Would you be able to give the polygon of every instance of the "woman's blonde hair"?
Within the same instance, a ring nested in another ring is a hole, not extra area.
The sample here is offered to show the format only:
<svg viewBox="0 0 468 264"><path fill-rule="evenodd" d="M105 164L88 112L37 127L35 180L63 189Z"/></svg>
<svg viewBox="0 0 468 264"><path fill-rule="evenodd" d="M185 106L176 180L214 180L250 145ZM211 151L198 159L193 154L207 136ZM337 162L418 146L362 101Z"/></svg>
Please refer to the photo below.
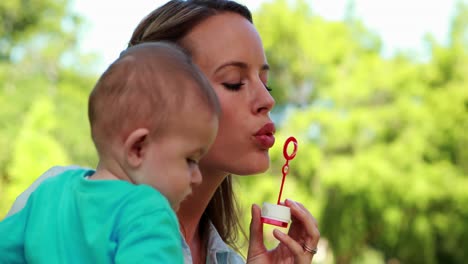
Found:
<svg viewBox="0 0 468 264"><path fill-rule="evenodd" d="M248 8L234 1L226 0L172 0L152 12L141 21L134 31L128 45L131 46L144 42L161 41L170 41L178 44L190 54L191 52L189 47L183 45L181 41L189 32L201 22L211 17L223 12L228 12L237 13L252 23L252 15ZM229 174L217 189L209 203L200 221L199 228L202 244L205 249L209 238L208 236L209 220L213 223L223 240L234 249L239 251L239 247L236 244L239 233L246 236L240 225L238 205L233 190L232 176Z"/></svg>

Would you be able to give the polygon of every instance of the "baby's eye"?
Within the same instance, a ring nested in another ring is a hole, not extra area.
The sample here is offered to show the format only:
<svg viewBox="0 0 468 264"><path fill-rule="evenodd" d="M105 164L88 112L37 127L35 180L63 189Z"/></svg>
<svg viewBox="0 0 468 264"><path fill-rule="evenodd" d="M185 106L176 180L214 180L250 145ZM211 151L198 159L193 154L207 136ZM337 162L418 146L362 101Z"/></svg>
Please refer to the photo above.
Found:
<svg viewBox="0 0 468 264"><path fill-rule="evenodd" d="M264 85L267 91L271 92L272 90L270 87L265 84Z"/></svg>
<svg viewBox="0 0 468 264"><path fill-rule="evenodd" d="M189 165L195 165L199 163L195 160L190 158L187 158L186 160Z"/></svg>
<svg viewBox="0 0 468 264"><path fill-rule="evenodd" d="M245 83L240 82L238 83L222 83L223 86L229 90L236 91L240 89L244 84Z"/></svg>
<svg viewBox="0 0 468 264"><path fill-rule="evenodd" d="M187 158L187 160L186 158L187 164L189 168L190 169L194 169L198 167L198 160L193 159L191 158Z"/></svg>

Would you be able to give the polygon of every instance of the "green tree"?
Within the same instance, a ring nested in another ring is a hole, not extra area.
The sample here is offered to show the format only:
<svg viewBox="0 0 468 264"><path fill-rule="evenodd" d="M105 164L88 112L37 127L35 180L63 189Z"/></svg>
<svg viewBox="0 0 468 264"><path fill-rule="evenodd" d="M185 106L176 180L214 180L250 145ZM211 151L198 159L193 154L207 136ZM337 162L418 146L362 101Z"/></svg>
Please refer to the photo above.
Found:
<svg viewBox="0 0 468 264"><path fill-rule="evenodd" d="M71 2L64 0L31 0L25 1L14 0L0 2L0 97L0 136L0 218L4 215L15 197L47 168L55 164L74 163L90 166L95 159L92 145L89 139L88 125L86 119L86 106L87 96L95 76L84 70L89 66L85 62L86 57L79 54L77 39L80 33L81 18L71 11Z"/></svg>
<svg viewBox="0 0 468 264"><path fill-rule="evenodd" d="M388 59L380 55L381 42L375 34L366 29L350 10L343 22L331 22L314 15L312 8L303 1L278 0L263 4L254 17L265 44L267 56L272 67L271 81L280 111L276 115L279 121L277 146L272 150L272 170L261 177L241 180L241 189L251 194L248 198L241 197L244 203L274 201L278 191L282 162L282 143L287 136L295 135L299 142L298 156L293 161L286 185L290 185L284 196L304 201L319 220L322 239L327 241L336 263L363 263L365 256L372 255L383 263L393 260L402 263L462 263L467 257L468 248L464 242L468 235L468 210L463 205L468 202L468 195L464 192L468 187L467 155L468 143L468 77L467 5L461 1L453 18L449 45L441 45L429 38L427 45L432 55L428 62L415 61L409 54L400 54ZM259 183L267 187L258 189Z"/></svg>

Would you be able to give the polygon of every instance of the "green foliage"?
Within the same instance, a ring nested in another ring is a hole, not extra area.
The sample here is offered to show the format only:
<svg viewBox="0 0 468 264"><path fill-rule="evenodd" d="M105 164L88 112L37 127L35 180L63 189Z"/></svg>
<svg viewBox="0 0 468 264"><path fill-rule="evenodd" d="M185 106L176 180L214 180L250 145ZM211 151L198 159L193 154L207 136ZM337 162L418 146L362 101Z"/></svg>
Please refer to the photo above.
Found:
<svg viewBox="0 0 468 264"><path fill-rule="evenodd" d="M272 151L272 168L265 178L242 179L240 188L250 195L241 198L243 203L274 201L278 191L282 164L282 144L288 135L294 135L299 141L298 155L292 163L286 186L291 185L286 197L302 201L319 220L320 231L336 263L394 262L405 263L462 263L468 258L466 245L468 210L463 205L468 202L468 152L468 32L468 6L460 2L452 24L449 45L443 46L428 38L427 44L432 56L429 61L421 63L402 53L387 60L380 55L380 41L350 14L344 22L330 22L314 15L313 10L302 1L277 0L264 4L255 15L255 20L264 41L269 62L272 66L271 82L280 111L274 114L280 119L276 147Z"/></svg>
<svg viewBox="0 0 468 264"><path fill-rule="evenodd" d="M273 88L273 94L278 103L289 102L306 105L318 96L320 91L317 91L317 87L329 85L331 81L335 79L336 67L343 64L344 60L354 61L360 59L362 55L372 52L377 53L380 49L380 42L378 38L369 32L364 30L362 24L357 21L353 21L350 26L340 22L329 22L313 14L306 1L301 0L295 1L279 0L262 5L260 11L254 15L254 22L261 33L269 64L272 66L271 76L273 76L270 81Z"/></svg>
<svg viewBox="0 0 468 264"><path fill-rule="evenodd" d="M70 164L68 157L67 152L59 142L55 139L51 133L58 124L56 119L53 102L46 97L44 98L37 98L33 105L25 115L24 122L20 128L13 145L14 152L11 155L11 160L7 168L8 182L8 188L5 192L5 199L3 202L8 205L13 203L13 198L23 191L25 186L29 185L31 180L41 174L53 164ZM34 166L29 166L29 164L34 164Z"/></svg>
<svg viewBox="0 0 468 264"><path fill-rule="evenodd" d="M95 155L89 136L86 112L88 92L92 87L95 76L84 75L84 71L67 66L73 62L86 68L86 64L81 64L80 56L76 51L79 26L81 19L69 11L70 3L65 0L35 0L25 1L13 0L0 3L0 84L0 135L0 219L4 216L14 199L18 195L41 174L50 167L57 164L68 164L72 163L92 166L95 162ZM66 57L75 59L66 61Z"/></svg>

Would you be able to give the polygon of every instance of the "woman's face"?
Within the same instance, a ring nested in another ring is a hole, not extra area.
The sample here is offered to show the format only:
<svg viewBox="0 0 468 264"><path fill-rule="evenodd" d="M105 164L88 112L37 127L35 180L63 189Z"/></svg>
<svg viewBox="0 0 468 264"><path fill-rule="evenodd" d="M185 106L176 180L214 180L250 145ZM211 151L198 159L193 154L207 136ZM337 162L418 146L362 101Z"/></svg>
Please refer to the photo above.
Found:
<svg viewBox="0 0 468 264"><path fill-rule="evenodd" d="M250 22L238 14L226 12L209 18L198 25L181 41L190 50L194 61L201 69L210 81L217 94L221 104L222 114L220 119L218 133L214 143L208 153L199 163L203 172L218 172L245 175L263 172L269 167L269 156L268 151L274 143L274 127L268 113L276 103L267 89L268 66L259 34Z"/></svg>

